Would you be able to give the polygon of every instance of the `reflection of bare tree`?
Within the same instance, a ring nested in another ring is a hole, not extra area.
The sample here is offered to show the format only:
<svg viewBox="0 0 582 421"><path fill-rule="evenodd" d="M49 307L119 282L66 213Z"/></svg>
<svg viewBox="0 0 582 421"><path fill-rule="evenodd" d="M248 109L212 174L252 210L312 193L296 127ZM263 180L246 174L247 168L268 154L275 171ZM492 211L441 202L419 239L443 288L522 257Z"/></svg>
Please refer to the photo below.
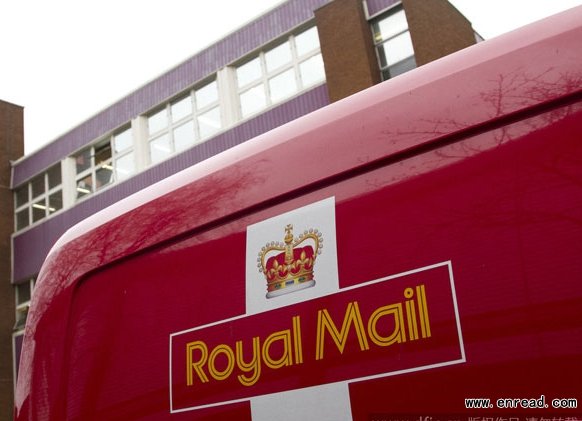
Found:
<svg viewBox="0 0 582 421"><path fill-rule="evenodd" d="M419 118L412 121L410 125L413 129L404 130L400 129L393 131L389 129L382 132L387 137L393 141L401 142L424 141L441 138L472 129L479 125L487 125L489 129L500 127L495 135L497 144L500 145L523 134L522 130L518 133L512 132L512 127L507 124L515 113L520 113L531 107L543 105L558 99L562 96L577 92L582 84L582 73L570 73L554 75L554 69L550 68L536 75L532 75L525 69L519 68L514 71L499 75L495 78L487 81L491 86L489 90L484 90L477 95L478 101L466 105L478 110L476 119L468 121L460 120L459 117ZM535 120L531 119L526 121L532 131L559 120L571 114L573 105L564 105L544 113L540 119ZM469 155L477 151L468 150Z"/></svg>
<svg viewBox="0 0 582 421"><path fill-rule="evenodd" d="M487 81L491 88L475 95L474 102L469 105L477 111L473 113L463 114L465 120L458 116L452 117L427 118L423 117L411 118L401 126L410 128L385 129L382 134L389 144L418 145L429 145L416 152L424 154L420 160L413 151L405 154L401 159L406 159L407 165L400 168L393 166L391 180L381 180L370 178L367 183L373 188L401 181L410 177L446 166L491 149L497 147L566 118L578 110L581 106L574 103L558 104L552 105L552 101L560 100L562 95L568 95L578 91L582 85L582 73L571 73L555 75L554 69L550 68L536 75L531 75L527 69L520 68L506 74L500 74L495 78ZM493 135L486 137L482 137L480 142L472 142L463 140L488 131ZM451 110L445 110L442 114L451 113ZM460 107L450 107L454 110L460 110ZM464 98L465 103L471 102Z"/></svg>
<svg viewBox="0 0 582 421"><path fill-rule="evenodd" d="M462 236L463 227L478 225L486 229L505 227L520 228L536 226L544 228L559 223L578 231L582 226L582 173L582 146L579 141L581 135L579 122L582 106L572 95L579 92L582 82L582 74L564 74L551 80L551 69L533 77L523 68L509 74L501 75L490 81L492 88L480 94L478 106L485 110L485 124L474 129L475 121L466 121L449 118L439 119L420 119L411 124L412 130L384 131L385 135L392 138L394 143L402 141L417 144L435 139L431 145L409 153L377 176L371 173L367 180L371 190L394 184L456 164L466 164L462 173L473 178L474 194L464 202L444 203L432 212L439 212L438 222L425 222L423 227L434 235L441 235L444 228L449 235L454 226ZM488 155L488 169L479 164L480 170L473 171L469 159L503 147L499 154ZM478 115L483 118L482 110Z"/></svg>
<svg viewBox="0 0 582 421"><path fill-rule="evenodd" d="M27 344L22 355L18 397L37 395L36 401L44 401L47 394L46 403L63 403L57 396L65 396L63 388L67 385L62 373L66 371L69 356L68 345L78 336L86 335L82 325L67 326L76 286L88 274L118 260L160 245L170 245L174 241L193 235L204 235L204 231L228 217L233 212L241 212L248 200L248 190L259 189L267 178L260 171L262 162L256 162L254 167L238 164L204 176L196 181L130 211L65 244L51 253L39 276L32 307L28 320L25 340ZM58 414L64 408L49 408L51 412ZM104 359L111 350L102 350ZM18 409L24 402L16 402Z"/></svg>

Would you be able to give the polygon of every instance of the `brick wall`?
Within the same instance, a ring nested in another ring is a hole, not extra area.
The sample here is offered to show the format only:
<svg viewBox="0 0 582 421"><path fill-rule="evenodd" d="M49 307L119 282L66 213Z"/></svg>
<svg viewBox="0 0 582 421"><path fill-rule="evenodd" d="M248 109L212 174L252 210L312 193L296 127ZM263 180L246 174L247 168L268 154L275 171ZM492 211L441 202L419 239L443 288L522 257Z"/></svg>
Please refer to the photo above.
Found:
<svg viewBox="0 0 582 421"><path fill-rule="evenodd" d="M407 19L414 49L417 67L447 55L476 43L473 29L470 22L455 8L447 0L403 0L402 3Z"/></svg>
<svg viewBox="0 0 582 421"><path fill-rule="evenodd" d="M23 108L0 100L0 420L10 420L13 416L13 380L12 339L12 331L15 321L14 289L10 281L11 277L10 270L11 266L10 237L14 227L13 210L13 196L10 186L11 169L10 160L16 160L24 154L23 129Z"/></svg>
<svg viewBox="0 0 582 421"><path fill-rule="evenodd" d="M331 101L336 101L380 82L380 75L370 27L366 19L361 0L335 0L315 11L316 24L318 29L322 54L324 62L329 96Z"/></svg>

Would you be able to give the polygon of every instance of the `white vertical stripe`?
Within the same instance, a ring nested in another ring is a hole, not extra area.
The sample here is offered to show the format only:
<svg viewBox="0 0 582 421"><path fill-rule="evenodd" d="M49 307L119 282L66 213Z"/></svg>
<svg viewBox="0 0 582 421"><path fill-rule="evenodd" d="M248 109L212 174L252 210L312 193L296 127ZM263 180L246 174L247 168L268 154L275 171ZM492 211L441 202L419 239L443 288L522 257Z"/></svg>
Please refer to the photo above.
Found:
<svg viewBox="0 0 582 421"><path fill-rule="evenodd" d="M306 421L310 420L327 421L334 421L351 420L351 406L348 386L347 382L336 383L256 397L251 399L251 411L253 421Z"/></svg>

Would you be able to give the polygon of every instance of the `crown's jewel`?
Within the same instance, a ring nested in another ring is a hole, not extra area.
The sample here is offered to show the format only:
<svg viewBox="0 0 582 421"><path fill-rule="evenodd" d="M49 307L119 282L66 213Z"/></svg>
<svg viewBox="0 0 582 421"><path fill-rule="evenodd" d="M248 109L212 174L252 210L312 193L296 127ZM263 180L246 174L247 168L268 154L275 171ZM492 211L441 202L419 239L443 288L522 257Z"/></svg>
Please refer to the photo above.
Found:
<svg viewBox="0 0 582 421"><path fill-rule="evenodd" d="M263 247L259 253L257 261L258 270L265 275L267 283L267 298L270 298L313 286L315 283L313 271L317 255L321 254L323 243L322 233L315 229L310 229L303 232L298 238L293 236L293 226L290 224L285 227L284 243L278 242L270 242Z"/></svg>

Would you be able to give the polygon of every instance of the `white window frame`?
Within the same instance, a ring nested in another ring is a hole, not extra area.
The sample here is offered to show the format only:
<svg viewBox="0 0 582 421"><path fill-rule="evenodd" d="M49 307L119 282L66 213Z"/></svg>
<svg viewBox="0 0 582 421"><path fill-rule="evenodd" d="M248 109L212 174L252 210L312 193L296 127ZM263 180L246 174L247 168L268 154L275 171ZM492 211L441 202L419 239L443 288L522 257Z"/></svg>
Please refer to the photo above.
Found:
<svg viewBox="0 0 582 421"><path fill-rule="evenodd" d="M410 56L391 65L388 64L383 67L380 55L380 48L385 44L406 33L410 33L408 23L406 28L396 33L385 39L378 41L376 40L374 30L374 25L378 22L398 13L403 13L406 20L406 15L401 2L390 9L376 15L370 21L370 26L380 72L382 81L387 80L395 76L390 76L390 69L401 63L414 57L414 53ZM384 76L388 73L388 77Z"/></svg>
<svg viewBox="0 0 582 421"><path fill-rule="evenodd" d="M50 216L60 211L64 208L63 185L63 181L62 168L60 163L52 166L44 172L32 178L25 183L14 190L14 226L15 232L21 231L40 222ZM33 182L39 178L43 178L44 187L43 192L37 196L33 198ZM49 174L54 168L59 171L61 182L50 188L49 179ZM61 207L57 209L50 206L49 200L51 196L60 192L61 196ZM23 227L18 227L18 214L24 211L27 211L28 223ZM18 191L22 189L26 189L27 195L27 200L25 203L18 205L17 200ZM44 216L35 221L34 216L35 210L44 210ZM42 200L44 204L38 205Z"/></svg>
<svg viewBox="0 0 582 421"><path fill-rule="evenodd" d="M75 176L74 180L76 192L75 199L76 202L80 201L93 194L114 183L113 156L113 147L110 138L97 142L86 148L85 148L73 156L75 160L89 150L89 156L90 162L87 168L78 172L75 170ZM97 171L104 170L111 171L111 178L109 182L97 187ZM100 150L102 146L110 148L110 156L105 160L97 163L95 159L96 154L96 150ZM90 177L91 183L86 187L80 185L80 182Z"/></svg>
<svg viewBox="0 0 582 421"><path fill-rule="evenodd" d="M310 59L318 55L322 55L319 43L310 50L301 55L298 54L295 38L303 33L317 27L313 26L286 37L278 42L259 52L245 58L245 60L238 63L234 66L235 85L237 89L236 93L238 104L238 115L239 119L243 120L254 117L272 106L283 102L296 95L321 84L325 82L325 71L322 79L314 84L306 85L301 78L300 65ZM291 94L278 100L273 100L269 80L270 80L284 73L292 68L297 89ZM266 101L264 106L247 115L243 114L242 106L240 98L244 94L259 86L263 86ZM271 71L267 70L266 54L287 42L289 43L291 52L291 60L287 63ZM236 69L242 66L258 58L262 72L260 77L244 85L239 85L236 73Z"/></svg>
<svg viewBox="0 0 582 421"><path fill-rule="evenodd" d="M78 202L95 193L108 188L119 181L129 178L138 172L137 162L135 154L135 140L131 126L124 126L124 127L105 137L71 156L73 161L74 183L74 202ZM129 155L133 154L134 173L122 178L118 175L116 162L120 159ZM119 152L115 151L115 138L128 130L132 141L131 146ZM89 151L90 164L87 168L79 172L76 169L76 159L87 151ZM110 181L97 187L97 173L103 169L111 172L110 177ZM101 147L107 147L110 151L110 156L102 162L95 162L96 151L101 149ZM79 186L79 182L91 176L91 183L88 189L82 190L83 186ZM83 193L82 197L78 193Z"/></svg>
<svg viewBox="0 0 582 421"><path fill-rule="evenodd" d="M24 321L26 322L27 315L30 305L34 291L35 281L34 277L30 279L21 284L16 285L14 289L15 307L15 311L16 323L18 323L21 318L24 317ZM19 295L19 287L25 285L29 285L29 299L25 301L21 301ZM18 330L24 330L23 328Z"/></svg>
<svg viewBox="0 0 582 421"><path fill-rule="evenodd" d="M165 117L167 122L166 126L154 132L150 132L146 121L147 133L147 140L149 160L149 165L154 165L167 159L184 150L184 149L177 150L174 137L174 130L183 125L192 122L193 128L193 139L186 149L194 146L203 142L216 135L225 129L225 121L221 96L221 87L216 74L213 79L209 79L193 88L169 101L162 106L147 114L146 119L154 116L161 112L165 112ZM215 109L218 109L220 126L217 130L208 135L202 136L198 119L205 114ZM167 156L159 160L154 162L152 158L151 143L166 135L170 146L170 150ZM217 94L216 99L201 107L197 107L196 92L200 91L213 83L216 84ZM191 112L174 121L171 112L171 106L187 98L190 99Z"/></svg>

